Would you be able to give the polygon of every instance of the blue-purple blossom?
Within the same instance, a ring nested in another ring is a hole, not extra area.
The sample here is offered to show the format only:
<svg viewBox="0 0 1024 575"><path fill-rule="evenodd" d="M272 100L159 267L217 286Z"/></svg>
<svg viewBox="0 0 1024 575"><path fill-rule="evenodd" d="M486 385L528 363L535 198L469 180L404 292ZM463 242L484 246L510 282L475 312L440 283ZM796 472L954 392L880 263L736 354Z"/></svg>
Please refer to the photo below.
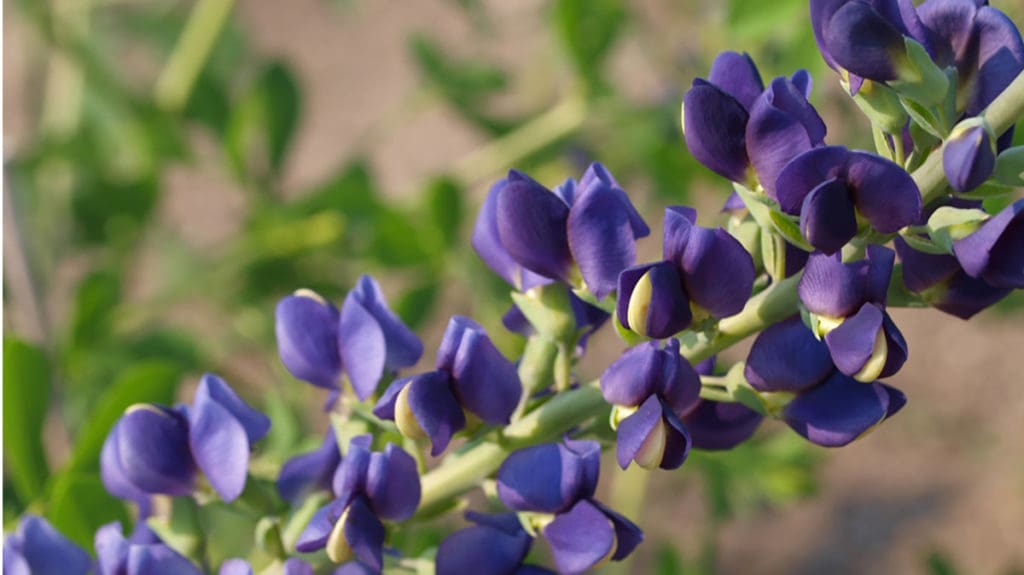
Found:
<svg viewBox="0 0 1024 575"><path fill-rule="evenodd" d="M895 374L906 361L908 352L906 341L885 310L888 288L896 255L891 249L871 244L867 251L867 259L844 264L838 253L831 256L817 253L811 255L797 289L802 303L811 315L812 326L819 337L824 337L832 360L842 373L861 381L868 382Z"/></svg>
<svg viewBox="0 0 1024 575"><path fill-rule="evenodd" d="M810 150L794 158L779 175L773 197L784 212L799 216L801 233L813 247L826 254L835 253L858 234L862 218L875 230L882 233L894 233L918 220L921 213L921 194L914 180L902 167L891 161L867 152L851 151L839 146L830 146Z"/></svg>
<svg viewBox="0 0 1024 575"><path fill-rule="evenodd" d="M909 246L900 236L895 241L896 250L902 263L902 276L904 284L910 291L919 295L933 307L939 310L962 319L968 319L999 301L1011 293L1012 288L992 286L982 279L969 276L954 256L942 254L932 254L918 251Z"/></svg>
<svg viewBox="0 0 1024 575"><path fill-rule="evenodd" d="M750 178L750 161L747 153L745 136L750 108L764 89L760 74L749 55L732 52L721 52L714 60L707 80L696 78L684 97L683 110L683 127L687 146L691 154L702 164L718 174L737 183L746 184Z"/></svg>
<svg viewBox="0 0 1024 575"><path fill-rule="evenodd" d="M838 371L830 360L830 351L796 316L766 329L757 337L751 349L745 368L745 377L750 385L769 399L769 404L774 406L775 414L795 431L813 443L827 447L841 447L862 436L903 407L906 397L898 390L878 381L860 382Z"/></svg>
<svg viewBox="0 0 1024 575"><path fill-rule="evenodd" d="M547 514L549 519L540 531L548 542L558 571L566 575L575 575L586 571L608 559L615 561L627 557L643 539L643 534L635 524L593 499L600 471L600 446L597 442L568 440L558 443L549 443L517 450L504 461L497 474L498 496L506 506L516 511Z"/></svg>
<svg viewBox="0 0 1024 575"><path fill-rule="evenodd" d="M700 377L685 358L680 355L678 341L670 340L663 349L654 341L632 347L606 369L600 378L604 399L617 407L613 417L617 424L617 461L623 469L632 461L645 468L676 469L685 461L691 446L691 439L680 419L697 404L701 386Z"/></svg>
<svg viewBox="0 0 1024 575"><path fill-rule="evenodd" d="M663 248L663 262L644 264L624 270L619 278L619 291L616 311L619 322L625 327L646 336L659 339L670 337L688 327L696 314L701 320L708 316L718 319L740 313L751 294L755 275L753 259L739 241L721 228L713 229L696 226L696 210L684 207L668 207L665 212Z"/></svg>
<svg viewBox="0 0 1024 575"><path fill-rule="evenodd" d="M382 520L403 521L412 516L419 504L421 491L416 461L401 448L389 443L383 452L370 452L372 436L364 435L352 439L333 480L333 489L336 499L317 511L299 538L296 547L299 552L310 552L325 549L329 558L336 563L343 563L355 558L373 573L380 573L383 566L383 550L385 530Z"/></svg>
<svg viewBox="0 0 1024 575"><path fill-rule="evenodd" d="M113 427L104 444L101 454L101 475L107 490L117 496L144 504L146 496L154 494L186 495L193 492L196 472L201 470L224 501L232 501L240 495L246 483L249 454L253 444L263 438L269 430L270 422L266 416L250 407L220 378L212 374L205 374L200 381L191 406L168 407L149 404L131 406Z"/></svg>
<svg viewBox="0 0 1024 575"><path fill-rule="evenodd" d="M681 420L690 435L693 448L707 450L730 450L750 438L756 431L763 419L763 415L739 403L731 402L717 402L700 399L686 413ZM714 356L693 366L698 375L713 375L716 361Z"/></svg>
<svg viewBox="0 0 1024 575"><path fill-rule="evenodd" d="M3 545L3 573L7 575L85 575L90 569L90 557L87 553L59 532L43 518L33 515L24 515L19 521L17 529L5 537Z"/></svg>
<svg viewBox="0 0 1024 575"><path fill-rule="evenodd" d="M618 273L635 262L636 240L649 235L649 229L621 187L601 164L593 163L577 184L571 178L552 192L520 171L511 171L506 179L495 185L478 219L473 242L474 247L488 265L515 287L525 289L543 283L540 278L563 281L575 286L581 282L599 299L615 290Z"/></svg>
<svg viewBox="0 0 1024 575"><path fill-rule="evenodd" d="M522 565L532 545L532 538L525 530L517 515L513 513L486 515L468 511L466 517L473 525L455 532L444 539L438 547L436 559L436 575L461 575L467 573L486 573L490 575L518 575L551 573L547 570L534 566Z"/></svg>
<svg viewBox="0 0 1024 575"><path fill-rule="evenodd" d="M202 575L203 571L170 547L160 541L147 530L143 530L141 538L138 528L131 538L124 538L120 522L113 522L102 527L95 533L96 569L97 575Z"/></svg>
<svg viewBox="0 0 1024 575"><path fill-rule="evenodd" d="M958 192L968 192L978 187L990 177L995 167L996 155L995 144L990 137L988 132L983 125L974 125L962 129L956 128L945 143L942 150L942 155L944 173L952 188Z"/></svg>
<svg viewBox="0 0 1024 575"><path fill-rule="evenodd" d="M291 458L281 467L276 484L278 492L283 500L287 501L294 505L298 505L309 493L316 491L327 491L331 489L334 473L341 461L341 455L334 430L330 428L325 435L325 439L319 448L313 451L297 455Z"/></svg>
<svg viewBox="0 0 1024 575"><path fill-rule="evenodd" d="M929 39L911 1L907 0L810 0L811 22L816 41L826 63L838 72L848 74L852 94L856 93L864 79L885 82L898 79L909 65L904 38L909 37L928 48Z"/></svg>
<svg viewBox="0 0 1024 575"><path fill-rule="evenodd" d="M439 348L435 365L436 370L395 381L384 393L374 408L374 413L380 418L395 421L403 435L414 438L429 437L432 446L431 453L436 456L446 448L452 436L466 426L465 409L488 424L501 425L509 422L522 394L522 387L515 367L493 344L482 327L466 317L454 316L450 321Z"/></svg>
<svg viewBox="0 0 1024 575"><path fill-rule="evenodd" d="M1020 289L1024 287L1024 200L1017 200L986 221L974 232L953 242L953 253L966 273L973 278L978 278L995 287Z"/></svg>
<svg viewBox="0 0 1024 575"><path fill-rule="evenodd" d="M334 305L310 290L300 290L282 299L276 307L275 329L281 361L293 376L308 383L334 391L340 391L342 378L346 376L359 400L365 400L375 392L382 378L392 375L400 369L414 365L422 355L423 347L419 339L388 306L378 283L371 276L363 275L347 295L340 311Z"/></svg>

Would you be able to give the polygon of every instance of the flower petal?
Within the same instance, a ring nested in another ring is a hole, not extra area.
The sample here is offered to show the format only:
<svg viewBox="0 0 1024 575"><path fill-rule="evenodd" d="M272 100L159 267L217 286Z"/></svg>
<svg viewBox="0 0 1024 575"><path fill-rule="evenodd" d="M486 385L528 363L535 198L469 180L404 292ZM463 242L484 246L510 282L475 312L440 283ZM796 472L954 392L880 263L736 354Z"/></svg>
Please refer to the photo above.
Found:
<svg viewBox="0 0 1024 575"><path fill-rule="evenodd" d="M291 558L284 562L283 571L283 575L314 575L312 567L303 560L296 558Z"/></svg>
<svg viewBox="0 0 1024 575"><path fill-rule="evenodd" d="M513 171L508 175L508 184L498 193L497 219L500 242L512 258L525 268L546 277L566 279L572 260L567 237L567 224L570 208L557 196L524 174Z"/></svg>
<svg viewBox="0 0 1024 575"><path fill-rule="evenodd" d="M389 443L384 452L372 454L367 472L366 491L374 510L382 519L394 521L403 521L412 516L419 504L421 492L420 480L416 461L406 452L400 448Z"/></svg>
<svg viewBox="0 0 1024 575"><path fill-rule="evenodd" d="M799 317L794 317L766 328L758 335L748 355L744 375L751 386L759 391L773 392L778 391L798 392L813 387L826 379L835 370L827 348L801 321Z"/></svg>
<svg viewBox="0 0 1024 575"><path fill-rule="evenodd" d="M241 494L245 486L248 467L250 444L244 427L229 411L216 402L202 399L198 396L190 415L189 443L194 459L213 487L225 502L231 502Z"/></svg>
<svg viewBox="0 0 1024 575"><path fill-rule="evenodd" d="M942 153L943 167L946 178L954 189L959 192L965 192L975 189L983 183L991 176L995 166L995 147L984 127L979 125L955 134L945 142Z"/></svg>
<svg viewBox="0 0 1024 575"><path fill-rule="evenodd" d="M691 230L689 240L680 263L683 271L683 282L690 300L716 318L729 317L740 312L751 295L755 276L755 270L752 257L738 240L721 228L711 229L696 226Z"/></svg>
<svg viewBox="0 0 1024 575"><path fill-rule="evenodd" d="M455 358L452 373L455 382L454 388L460 404L487 423L495 425L508 423L512 414L517 406L522 393L522 387L515 366L497 349L483 330L467 330L463 335Z"/></svg>
<svg viewBox="0 0 1024 575"><path fill-rule="evenodd" d="M576 502L585 481L585 460L555 443L548 443L517 450L510 454L502 464L497 474L497 487L499 498L508 508L518 511L534 511L550 513L559 513Z"/></svg>
<svg viewBox="0 0 1024 575"><path fill-rule="evenodd" d="M591 162L580 181L578 192L573 191L573 197L566 202L572 207L578 198L593 186L609 187L620 201L628 217L634 238L642 238L650 235L650 229L639 212L631 202L628 195L607 169L600 162ZM567 184L572 183L571 178L560 187L559 191L566 189Z"/></svg>
<svg viewBox="0 0 1024 575"><path fill-rule="evenodd" d="M549 544L553 558L559 572L565 575L575 575L585 572L613 554L615 550L615 531L611 520L590 502L585 500L579 502L568 511L560 514L542 530Z"/></svg>
<svg viewBox="0 0 1024 575"><path fill-rule="evenodd" d="M436 575L462 575L468 573L486 573L492 575L515 575L530 549L532 540L521 527L517 532L512 533L487 525L476 525L458 531L445 538L438 547L436 559ZM516 520L515 516L510 514L512 519Z"/></svg>
<svg viewBox="0 0 1024 575"><path fill-rule="evenodd" d="M865 217L874 229L882 233L894 233L918 220L921 214L921 195L917 185L909 174L901 167L893 162L876 155L857 151L850 151L847 172L847 181L852 193L858 212Z"/></svg>
<svg viewBox="0 0 1024 575"><path fill-rule="evenodd" d="M841 67L859 76L881 82L897 79L897 65L894 59L905 50L902 32L867 2L851 1L842 6L833 14L824 30L823 40L834 61Z"/></svg>
<svg viewBox="0 0 1024 575"><path fill-rule="evenodd" d="M658 339L671 337L683 330L690 324L692 317L689 301L683 288L682 281L675 265L670 262L662 262L654 264L646 264L626 269L619 275L617 303L617 313L620 324L642 335Z"/></svg>
<svg viewBox="0 0 1024 575"><path fill-rule="evenodd" d="M633 228L628 216L629 202L600 180L595 180L594 184L582 189L569 213L567 227L568 239L571 253L579 268L587 287L598 299L602 299L616 288L619 273L636 262L636 244Z"/></svg>
<svg viewBox="0 0 1024 575"><path fill-rule="evenodd" d="M697 212L693 208L681 206L670 206L665 208L664 217L663 246L663 260L677 262L682 260L692 229L696 226Z"/></svg>
<svg viewBox="0 0 1024 575"><path fill-rule="evenodd" d="M741 54L729 51L719 53L713 62L708 77L709 82L737 100L745 109L749 109L764 89L763 82L755 64L749 55L745 53Z"/></svg>
<svg viewBox="0 0 1024 575"><path fill-rule="evenodd" d="M595 500L589 501L607 516L612 522L615 531L616 539L616 548L614 553L611 558L612 561L618 561L626 557L643 541L644 537L643 533L638 526L624 516L614 511L603 504Z"/></svg>
<svg viewBox="0 0 1024 575"><path fill-rule="evenodd" d="M94 537L94 546L97 558L96 569L99 575L118 575L125 572L129 545L129 541L124 538L121 523L116 521L105 525L98 529Z"/></svg>
<svg viewBox="0 0 1024 575"><path fill-rule="evenodd" d="M866 299L866 288L864 280L867 265L862 262L855 264L844 264L839 254L827 255L815 253L810 255L803 275L798 285L798 291L801 302L812 313L833 318L845 317L857 311Z"/></svg>
<svg viewBox="0 0 1024 575"><path fill-rule="evenodd" d="M622 469L626 469L632 461L636 460L642 467L649 469L659 465L664 455L665 447L665 431L662 416L663 409L660 398L652 395L631 415L619 423L617 433L616 450L617 462ZM660 441L652 442L652 435L660 435ZM642 456L642 460L637 458Z"/></svg>
<svg viewBox="0 0 1024 575"><path fill-rule="evenodd" d="M792 429L813 443L827 447L840 447L853 441L883 420L887 415L890 405L890 395L883 384L876 383L864 384L837 372L824 383L797 395L784 409L783 418Z"/></svg>
<svg viewBox="0 0 1024 575"><path fill-rule="evenodd" d="M813 247L825 254L834 254L856 236L858 228L854 203L846 183L838 179L831 179L823 182L812 190L805 198L800 211L800 228L802 234Z"/></svg>
<svg viewBox="0 0 1024 575"><path fill-rule="evenodd" d="M408 405L419 426L431 442L431 456L437 456L446 449L453 435L465 427L465 418L462 406L452 390L451 378L443 371L434 371L412 377L406 391Z"/></svg>
<svg viewBox="0 0 1024 575"><path fill-rule="evenodd" d="M346 297L346 302L350 299L356 300L375 320L383 335L386 345L385 367L390 371L412 366L418 362L423 353L423 344L415 333L406 326L398 316L388 306L379 284L370 275L363 275ZM340 337L344 341L345 332L342 328ZM342 316L342 327L345 322L343 305ZM341 353L345 358L344 348Z"/></svg>
<svg viewBox="0 0 1024 575"><path fill-rule="evenodd" d="M63 535L45 520L35 515L25 515L19 522L17 530L17 538L20 545L20 554L30 569L31 575L85 575L90 569L91 560L88 554ZM5 558L8 551L5 547Z"/></svg>
<svg viewBox="0 0 1024 575"><path fill-rule="evenodd" d="M324 548L337 520L343 512L345 502L335 500L320 508L313 516L298 538L296 544L296 551L305 553L313 552Z"/></svg>
<svg viewBox="0 0 1024 575"><path fill-rule="evenodd" d="M864 304L856 314L845 319L841 324L826 335L825 340L836 367L843 373L859 380L866 381L860 377L856 377L876 353L887 353L887 348L879 348L879 337L883 346L885 342L882 331L883 311L873 304ZM868 382L878 379L876 375L866 378Z"/></svg>
<svg viewBox="0 0 1024 575"><path fill-rule="evenodd" d="M178 413L154 406L145 405L130 407L117 425L117 452L121 470L128 481L142 491L152 494L185 495L192 493L195 468L192 455L189 450L189 433L187 424Z"/></svg>
<svg viewBox="0 0 1024 575"><path fill-rule="evenodd" d="M333 429L329 429L320 447L314 451L297 455L285 462L280 471L276 483L277 490L283 500L287 501L294 505L298 505L309 492L317 490L330 490L334 473L341 461L341 457L335 434Z"/></svg>
<svg viewBox="0 0 1024 575"><path fill-rule="evenodd" d="M508 182L503 178L492 186L482 206L473 230L471 243L475 251L488 266L508 283L517 289L524 291L551 280L523 268L505 249L501 242L498 229L498 195Z"/></svg>
<svg viewBox="0 0 1024 575"><path fill-rule="evenodd" d="M199 402L213 401L229 412L232 417L241 424L244 429L249 442L254 443L263 438L269 431L271 423L267 416L245 403L225 381L216 375L207 373L201 379L194 396L194 404L198 406Z"/></svg>
<svg viewBox="0 0 1024 575"><path fill-rule="evenodd" d="M701 400L683 419L683 423L690 435L693 447L706 450L726 450L731 449L751 437L764 419L762 415L739 403L723 403Z"/></svg>
<svg viewBox="0 0 1024 575"><path fill-rule="evenodd" d="M275 332L281 361L294 377L323 388L336 389L341 372L341 362L337 345L338 310L318 295L308 290L301 290L285 298L278 303L275 314Z"/></svg>
<svg viewBox="0 0 1024 575"><path fill-rule="evenodd" d="M1011 288L1024 288L1024 200L1018 200L987 221L975 232L953 243L953 252L967 274L973 277L980 277L993 286Z"/></svg>
<svg viewBox="0 0 1024 575"><path fill-rule="evenodd" d="M734 182L745 182L750 164L746 143L746 131L749 115L743 104L720 88L701 80L695 80L692 87L684 96L683 113L683 123L686 146L695 159L713 172Z"/></svg>
<svg viewBox="0 0 1024 575"><path fill-rule="evenodd" d="M799 89L783 76L774 79L752 107L745 134L747 151L761 184L770 197L774 197L778 176L789 161L804 152L822 143L826 132L824 123Z"/></svg>
<svg viewBox="0 0 1024 575"><path fill-rule="evenodd" d="M223 562L219 570L219 575L253 575L253 571L248 562L243 559L236 558L234 559L229 559Z"/></svg>
<svg viewBox="0 0 1024 575"><path fill-rule="evenodd" d="M662 367L662 359L657 342L648 342L634 346L626 351L604 371L600 379L602 394L607 402L617 405L633 407L638 406L651 396L657 393L661 385Z"/></svg>
<svg viewBox="0 0 1024 575"><path fill-rule="evenodd" d="M385 530L383 525L367 504L363 498L357 497L350 504L345 513L343 529L346 541L356 558L376 573L380 573L383 567L383 559L382 555L385 536Z"/></svg>
<svg viewBox="0 0 1024 575"><path fill-rule="evenodd" d="M817 187L828 180L841 179L845 174L848 151L844 146L825 146L806 151L797 156L782 169L776 183L775 198L784 212L795 215L800 214L805 198Z"/></svg>
<svg viewBox="0 0 1024 575"><path fill-rule="evenodd" d="M187 559L164 544L154 544L150 545L132 545L128 552L127 575L203 575L201 571Z"/></svg>

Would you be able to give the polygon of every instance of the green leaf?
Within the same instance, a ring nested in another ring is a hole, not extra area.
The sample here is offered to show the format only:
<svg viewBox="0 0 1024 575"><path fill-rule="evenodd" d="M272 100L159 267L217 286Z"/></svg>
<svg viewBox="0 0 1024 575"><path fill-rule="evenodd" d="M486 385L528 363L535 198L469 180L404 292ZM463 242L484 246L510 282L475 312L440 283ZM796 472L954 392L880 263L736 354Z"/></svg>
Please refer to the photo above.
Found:
<svg viewBox="0 0 1024 575"><path fill-rule="evenodd" d="M43 443L43 431L50 393L51 373L49 360L42 350L30 344L9 336L4 339L3 352L3 443L5 466L5 476L9 477L19 497L26 502L40 496L49 474Z"/></svg>
<svg viewBox="0 0 1024 575"><path fill-rule="evenodd" d="M438 179L429 184L426 191L426 201L431 221L442 239L445 246L450 248L457 244L463 237L461 228L465 213L465 209L462 188L454 181L447 179Z"/></svg>
<svg viewBox="0 0 1024 575"><path fill-rule="evenodd" d="M106 490L98 474L94 472L66 472L57 480L50 495L46 516L53 526L79 545L87 549L92 549L94 534L98 528L113 521L120 521L127 531L130 519L123 503L109 494Z"/></svg>
<svg viewBox="0 0 1024 575"><path fill-rule="evenodd" d="M911 247L915 250L930 254L941 255L948 255L949 251L945 248L938 245L928 238L908 233L901 236L906 242Z"/></svg>
<svg viewBox="0 0 1024 575"><path fill-rule="evenodd" d="M121 286L119 273L112 270L101 269L94 272L84 278L78 285L74 300L74 309L69 330L69 344L73 347L89 346L107 337L109 333L113 310L121 300Z"/></svg>
<svg viewBox="0 0 1024 575"><path fill-rule="evenodd" d="M435 307L440 287L436 278L428 277L425 282L405 292L397 301L395 305L395 311L410 328L414 330L423 324L430 316Z"/></svg>
<svg viewBox="0 0 1024 575"><path fill-rule="evenodd" d="M774 228L786 241L803 250L812 253L815 249L803 237L800 231L798 220L793 216L785 214L777 210L773 209L769 211L769 216Z"/></svg>
<svg viewBox="0 0 1024 575"><path fill-rule="evenodd" d="M1020 187L1024 186L1024 146L1017 146L1004 150L997 158L995 167L992 177L998 182L1007 186L1013 186Z"/></svg>
<svg viewBox="0 0 1024 575"><path fill-rule="evenodd" d="M381 264L387 266L396 266L400 267L418 265L429 259L430 255L420 238L421 234L409 216L395 209L382 209L377 215L373 231L373 238L369 255Z"/></svg>
<svg viewBox="0 0 1024 575"><path fill-rule="evenodd" d="M901 96L900 100L904 108L915 124L934 137L943 140L948 134L948 130L944 129L941 122L933 111L927 107L919 103L905 97Z"/></svg>
<svg viewBox="0 0 1024 575"><path fill-rule="evenodd" d="M603 63L621 32L628 15L625 6L621 0L557 0L554 5L552 21L558 39L579 74L592 85L599 82Z"/></svg>
<svg viewBox="0 0 1024 575"><path fill-rule="evenodd" d="M300 116L301 100L298 84L290 70L282 62L273 62L265 67L246 93L233 105L225 136L224 144L230 165L238 178L244 181L258 181L279 176Z"/></svg>
<svg viewBox="0 0 1024 575"><path fill-rule="evenodd" d="M95 470L99 468L99 457L102 446L111 428L129 406L142 402L168 404L173 402L175 390L182 374L182 368L175 364L159 360L150 360L129 366L106 390L91 414L85 426L80 431L68 466L72 471Z"/></svg>

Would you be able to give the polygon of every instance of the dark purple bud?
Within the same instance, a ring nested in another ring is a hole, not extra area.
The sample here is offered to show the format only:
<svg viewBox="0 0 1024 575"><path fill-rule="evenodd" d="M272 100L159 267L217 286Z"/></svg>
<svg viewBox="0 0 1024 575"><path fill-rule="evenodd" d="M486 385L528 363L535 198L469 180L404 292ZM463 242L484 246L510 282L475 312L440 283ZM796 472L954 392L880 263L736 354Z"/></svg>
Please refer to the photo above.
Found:
<svg viewBox="0 0 1024 575"><path fill-rule="evenodd" d="M682 284L682 280L674 263L664 261L654 264L645 264L624 270L619 277L617 308L616 312L621 325L639 334L656 339L668 338L682 331L688 327L692 319L690 303Z"/></svg>
<svg viewBox="0 0 1024 575"><path fill-rule="evenodd" d="M500 242L510 256L523 267L545 277L568 280L572 261L567 232L569 206L558 196L524 174L512 170L508 176L506 185L497 194L497 226Z"/></svg>
<svg viewBox="0 0 1024 575"><path fill-rule="evenodd" d="M105 485L112 487L111 492L120 495L116 486L125 482L141 492L149 494L185 495L192 493L196 466L190 451L188 422L180 413L163 407L147 404L139 404L129 408L113 428L107 438L104 450L103 467L101 472Z"/></svg>
<svg viewBox="0 0 1024 575"><path fill-rule="evenodd" d="M223 380L213 374L204 374L195 394L193 405L189 412L189 444L194 460L223 500L229 502L238 497L244 488L248 469L249 453L253 443L263 438L269 430L270 422L267 417L245 404Z"/></svg>
<svg viewBox="0 0 1024 575"><path fill-rule="evenodd" d="M980 278L994 287L1019 289L1024 288L1024 200L1018 200L987 221L976 231L961 239L954 241L953 252L967 274L973 278Z"/></svg>
<svg viewBox="0 0 1024 575"><path fill-rule="evenodd" d="M310 493L314 491L327 491L331 489L332 479L337 468L341 461L341 456L334 431L331 429L326 433L324 441L319 448L314 451L298 455L291 458L282 466L276 484L278 492L282 499L296 506Z"/></svg>
<svg viewBox="0 0 1024 575"><path fill-rule="evenodd" d="M640 344L629 349L606 369L601 377L602 394L609 403L626 407L638 407L650 397L656 395L662 398L671 410L680 418L698 401L700 389L700 377L679 353L679 343L671 339L662 350L656 342Z"/></svg>
<svg viewBox="0 0 1024 575"><path fill-rule="evenodd" d="M746 145L748 154L761 184L769 196L775 199L776 181L786 164L798 155L823 144L826 131L825 125L800 88L791 81L782 76L774 79L753 105L746 131Z"/></svg>
<svg viewBox="0 0 1024 575"><path fill-rule="evenodd" d="M86 575L90 570L90 557L86 552L65 537L42 518L34 515L25 515L20 520L16 531L7 535L3 545L3 573L13 575Z"/></svg>
<svg viewBox="0 0 1024 575"><path fill-rule="evenodd" d="M902 238L897 237L894 242L903 266L903 280L906 287L911 291L919 294L934 308L962 319L968 319L1004 298L1011 292L1013 288L998 288L990 285L981 279L973 278L966 274L955 257L950 255L930 254L914 250Z"/></svg>
<svg viewBox="0 0 1024 575"><path fill-rule="evenodd" d="M319 295L309 290L299 290L292 295L284 298L277 305L275 317L275 329L279 353L282 362L291 374L296 378L326 389L338 389L341 375L341 364L337 338L339 315L336 308Z"/></svg>
<svg viewBox="0 0 1024 575"><path fill-rule="evenodd" d="M724 403L702 400L686 414L682 421L691 437L692 447L707 450L728 450L749 439L757 429L763 419L762 415L739 403Z"/></svg>
<svg viewBox="0 0 1024 575"><path fill-rule="evenodd" d="M157 542L140 543L124 538L120 523L114 522L101 527L95 534L95 546L97 557L97 575L201 575L202 571L185 558L163 543Z"/></svg>
<svg viewBox="0 0 1024 575"><path fill-rule="evenodd" d="M533 511L551 513L559 513L568 509L578 501L592 496L597 485L600 457L600 446L594 441L570 441L562 443L549 443L517 450L508 456L501 466L497 474L498 495L502 502L511 509L518 511Z"/></svg>
<svg viewBox="0 0 1024 575"><path fill-rule="evenodd" d="M943 146L943 167L945 175L951 186L958 192L967 192L981 185L991 176L995 166L996 153L995 146L984 126L978 125L961 130L955 129Z"/></svg>
<svg viewBox="0 0 1024 575"><path fill-rule="evenodd" d="M827 447L838 447L848 444L866 433L885 419L895 414L905 403L905 396L897 390L880 382L866 383L859 382L837 371L823 384L798 394L783 410L782 417L792 429L813 443Z"/></svg>
<svg viewBox="0 0 1024 575"><path fill-rule="evenodd" d="M467 573L486 573L494 575L517 575L522 563L530 549L532 540L522 527L516 514L511 513L489 516L472 513L466 515L475 524L456 532L444 539L438 547L436 559L436 575L461 575Z"/></svg>
<svg viewBox="0 0 1024 575"><path fill-rule="evenodd" d="M419 360L423 352L423 346L419 339L386 304L383 293L375 280L366 274L359 278L356 286L347 294L340 313L338 333L338 346L343 365L358 398L365 401L375 390L383 374L396 372L400 368L412 366Z"/></svg>
<svg viewBox="0 0 1024 575"><path fill-rule="evenodd" d="M751 348L745 367L745 377L752 387L759 391L772 392L780 391L797 392L811 388L821 383L832 374L835 368L829 354L829 349L801 322L799 317L794 317L769 327L759 334Z"/></svg>
<svg viewBox="0 0 1024 575"><path fill-rule="evenodd" d="M507 180L503 178L492 186L482 206L473 230L472 247L488 266L508 283L520 291L525 291L533 287L553 281L523 267L510 255L502 244L498 229L498 196L507 184Z"/></svg>

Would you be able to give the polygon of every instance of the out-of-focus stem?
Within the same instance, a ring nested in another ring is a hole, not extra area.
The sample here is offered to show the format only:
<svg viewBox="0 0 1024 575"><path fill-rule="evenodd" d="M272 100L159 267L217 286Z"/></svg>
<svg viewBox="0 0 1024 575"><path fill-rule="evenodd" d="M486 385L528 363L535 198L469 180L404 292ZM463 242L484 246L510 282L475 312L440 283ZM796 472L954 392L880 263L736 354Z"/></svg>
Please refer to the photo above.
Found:
<svg viewBox="0 0 1024 575"><path fill-rule="evenodd" d="M210 54L234 6L234 0L199 0L192 10L184 30L155 86L154 99L161 108L170 111L180 111L188 102L196 81Z"/></svg>

